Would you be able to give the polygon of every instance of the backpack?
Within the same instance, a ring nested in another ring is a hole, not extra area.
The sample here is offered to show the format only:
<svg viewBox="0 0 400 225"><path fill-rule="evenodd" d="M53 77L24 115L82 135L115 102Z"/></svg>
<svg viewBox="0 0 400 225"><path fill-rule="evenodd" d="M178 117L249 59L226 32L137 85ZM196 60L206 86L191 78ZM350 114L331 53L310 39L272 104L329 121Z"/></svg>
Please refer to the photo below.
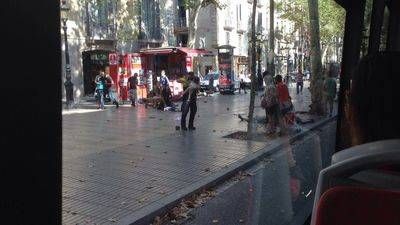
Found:
<svg viewBox="0 0 400 225"><path fill-rule="evenodd" d="M276 89L271 87L266 92L263 98L262 99L261 103L261 107L265 109L268 108L269 108L277 104L278 104L277 94L276 93Z"/></svg>

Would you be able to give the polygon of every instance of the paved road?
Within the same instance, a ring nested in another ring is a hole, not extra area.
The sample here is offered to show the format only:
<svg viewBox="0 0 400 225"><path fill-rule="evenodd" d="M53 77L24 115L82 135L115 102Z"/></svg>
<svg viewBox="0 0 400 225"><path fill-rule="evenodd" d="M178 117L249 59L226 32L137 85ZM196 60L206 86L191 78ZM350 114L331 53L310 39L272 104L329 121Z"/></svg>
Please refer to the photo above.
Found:
<svg viewBox="0 0 400 225"><path fill-rule="evenodd" d="M279 139L268 142L244 141L222 138L224 136L233 132L246 129L246 123L240 123L237 118L238 113L247 114L249 94L221 95L202 98L198 101L198 113L195 124L197 130L193 132L185 132L175 131L175 118L180 114L173 112L162 112L141 106L136 108L126 107L115 108L111 106L104 111L90 110L76 110L63 113L63 224L114 224L133 215L139 215L151 206L156 206L165 199L172 196L178 191L188 187L255 152L279 141ZM296 96L291 88L296 110L307 110L309 94L306 88L303 94ZM261 117L264 113L260 108L256 108L257 114ZM260 105L258 97L256 105Z"/></svg>

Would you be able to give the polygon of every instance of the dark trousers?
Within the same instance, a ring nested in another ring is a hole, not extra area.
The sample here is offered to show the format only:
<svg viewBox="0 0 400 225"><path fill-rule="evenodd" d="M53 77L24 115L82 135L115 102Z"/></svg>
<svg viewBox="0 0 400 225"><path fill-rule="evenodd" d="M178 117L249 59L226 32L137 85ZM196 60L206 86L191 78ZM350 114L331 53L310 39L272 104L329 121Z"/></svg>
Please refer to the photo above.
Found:
<svg viewBox="0 0 400 225"><path fill-rule="evenodd" d="M303 89L303 82L297 82L296 89L297 89L297 93L298 95L300 91L301 93Z"/></svg>
<svg viewBox="0 0 400 225"><path fill-rule="evenodd" d="M245 93L247 93L246 90L245 84L244 83L240 83L239 93L240 95L242 89L244 92Z"/></svg>
<svg viewBox="0 0 400 225"><path fill-rule="evenodd" d="M169 93L167 89L167 87L165 87L162 89L162 93L161 93L165 106L165 107L170 106L171 106L171 103L169 97Z"/></svg>
<svg viewBox="0 0 400 225"><path fill-rule="evenodd" d="M190 110L189 123L189 128L193 128L195 126L193 126L195 115L197 111L197 103L195 102L190 102L184 101L182 105L182 112L181 123L181 127L184 128L186 127L186 119L187 115L189 112Z"/></svg>

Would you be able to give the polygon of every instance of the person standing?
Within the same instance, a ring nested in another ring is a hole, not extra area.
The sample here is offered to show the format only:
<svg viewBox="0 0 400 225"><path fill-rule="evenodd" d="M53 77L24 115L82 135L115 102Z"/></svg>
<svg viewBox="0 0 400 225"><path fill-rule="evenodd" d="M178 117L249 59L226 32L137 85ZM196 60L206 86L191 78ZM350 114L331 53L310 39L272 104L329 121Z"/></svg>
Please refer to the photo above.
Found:
<svg viewBox="0 0 400 225"><path fill-rule="evenodd" d="M95 80L96 86L96 90L98 101L98 108L96 109L104 109L104 91L106 87L106 82L104 70L101 70L99 75L96 76Z"/></svg>
<svg viewBox="0 0 400 225"><path fill-rule="evenodd" d="M190 83L193 79L194 75L192 72L190 72L186 75L188 76L182 76L184 77L180 78L178 82L182 84L183 91L182 98L181 111L182 113L185 106L185 104L188 99L189 94L188 92L184 92L189 88Z"/></svg>
<svg viewBox="0 0 400 225"><path fill-rule="evenodd" d="M301 70L300 69L296 75L296 92L297 94L302 93L303 87L303 78L304 76Z"/></svg>
<svg viewBox="0 0 400 225"><path fill-rule="evenodd" d="M127 94L128 90L127 87L126 70L124 69L122 69L120 75L119 85L120 89L120 97L122 100L124 104L125 100L127 100Z"/></svg>
<svg viewBox="0 0 400 225"><path fill-rule="evenodd" d="M164 104L164 107L167 107L171 105L170 103L169 96L169 80L167 76L166 75L164 70L162 70L161 75L160 81L161 83L161 93Z"/></svg>
<svg viewBox="0 0 400 225"><path fill-rule="evenodd" d="M135 73L130 77L128 79L128 89L129 95L131 102L131 106L135 107L136 106L137 92L137 87L138 81L137 79L138 75L139 74Z"/></svg>
<svg viewBox="0 0 400 225"><path fill-rule="evenodd" d="M116 108L120 107L119 106L118 100L116 94L115 86L114 82L112 78L109 74L109 69L110 68L106 67L106 71L105 75L106 85L107 83L106 87L107 93L110 99L115 106L116 104Z"/></svg>
<svg viewBox="0 0 400 225"><path fill-rule="evenodd" d="M324 96L325 102L327 109L329 106L329 117L331 117L332 116L334 99L335 99L337 90L336 81L333 76L333 71L331 70L329 70L328 75L329 76L325 79L323 87L324 87Z"/></svg>
<svg viewBox="0 0 400 225"><path fill-rule="evenodd" d="M264 94L262 98L262 106L265 110L267 121L267 135L275 133L277 124L278 124L279 120L278 115L279 105L277 92L274 80L272 76L270 75L268 71L264 71L263 76L264 81L266 86L265 87Z"/></svg>
<svg viewBox="0 0 400 225"><path fill-rule="evenodd" d="M192 81L190 83L189 87L184 91L183 96L187 95L189 99L185 100L184 100L182 108L181 125L181 129L185 131L186 130L195 130L194 124L194 120L197 110L197 94L200 88L200 81L199 77L193 77ZM186 117L190 110L190 112L188 128L186 126Z"/></svg>
<svg viewBox="0 0 400 225"><path fill-rule="evenodd" d="M277 74L276 79L276 83L277 81L276 87L278 96L279 106L279 115L278 115L281 131L284 134L286 131L287 125L285 121L287 121L285 118L289 112L293 109L293 107L289 93L288 87L286 85L282 80L282 76Z"/></svg>
<svg viewBox="0 0 400 225"><path fill-rule="evenodd" d="M208 74L210 75L209 80L209 89L210 93L213 93L215 88L214 87L214 74L210 73L212 74Z"/></svg>

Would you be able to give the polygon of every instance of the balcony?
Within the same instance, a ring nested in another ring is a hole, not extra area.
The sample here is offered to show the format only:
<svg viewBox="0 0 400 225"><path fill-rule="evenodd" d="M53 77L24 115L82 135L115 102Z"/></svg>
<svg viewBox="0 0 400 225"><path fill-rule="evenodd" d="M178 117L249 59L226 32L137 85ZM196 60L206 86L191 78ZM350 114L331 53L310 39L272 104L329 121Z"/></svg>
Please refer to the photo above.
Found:
<svg viewBox="0 0 400 225"><path fill-rule="evenodd" d="M233 23L231 19L226 19L223 27L225 29L223 30L232 31L234 28Z"/></svg>
<svg viewBox="0 0 400 225"><path fill-rule="evenodd" d="M175 25L174 26L174 33L175 35L182 34L187 34L189 33L189 29L187 25L186 18L187 17L179 17L176 21Z"/></svg>

